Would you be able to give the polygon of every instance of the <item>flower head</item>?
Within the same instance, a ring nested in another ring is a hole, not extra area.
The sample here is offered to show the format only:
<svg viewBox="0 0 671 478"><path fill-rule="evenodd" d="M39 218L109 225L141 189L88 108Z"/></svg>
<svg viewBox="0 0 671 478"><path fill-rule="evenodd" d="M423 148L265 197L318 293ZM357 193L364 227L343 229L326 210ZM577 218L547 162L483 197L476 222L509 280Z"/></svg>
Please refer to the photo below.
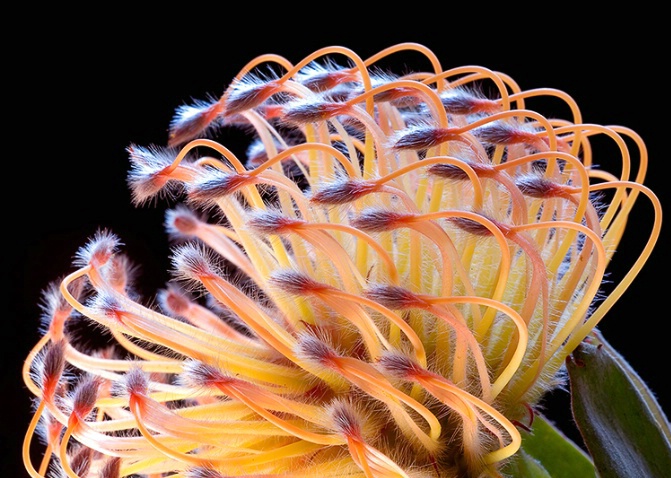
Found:
<svg viewBox="0 0 671 478"><path fill-rule="evenodd" d="M572 97L556 90L522 90L505 74L474 66L444 70L428 48L402 43L365 60L341 47L323 48L294 65L279 57L264 56L246 65L221 97L178 108L166 147L131 145L129 182L136 205L167 196L183 201L166 213L166 231L175 241L172 258L175 279L151 301L137 296L129 279L135 273L114 234L102 229L76 253L75 271L49 290L45 334L26 360L25 381L38 403L25 443L26 466L33 477L46 476L51 463L63 476L304 477L403 477L498 476L500 468L520 448L524 421L546 392L564 383L564 359L589 335L638 272L658 237L659 200L642 184L648 157L642 140L626 127L585 124ZM647 246L621 285L605 298L600 290L607 266L623 234L632 205L641 195L648 198L658 214ZM403 50L413 50L428 57L434 70L398 76L376 71L376 61ZM65 325L73 319L91 321L108 334L113 346L93 351L80 347ZM599 135L612 139L620 150L619 176L595 168L590 138ZM568 104L572 118L548 118L524 106L527 100L549 94ZM240 157L216 140L216 131L229 127L250 131L249 158ZM35 432L46 446L45 460L36 470L27 455ZM285 73L274 75L257 73L268 62Z"/></svg>

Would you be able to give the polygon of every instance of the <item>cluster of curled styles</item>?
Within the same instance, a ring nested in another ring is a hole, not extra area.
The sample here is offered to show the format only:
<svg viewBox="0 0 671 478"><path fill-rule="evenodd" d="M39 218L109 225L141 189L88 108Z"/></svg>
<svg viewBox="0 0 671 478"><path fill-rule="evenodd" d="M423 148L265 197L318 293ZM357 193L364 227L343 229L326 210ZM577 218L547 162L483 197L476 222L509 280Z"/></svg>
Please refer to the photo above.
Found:
<svg viewBox="0 0 671 478"><path fill-rule="evenodd" d="M503 466L519 449L544 392L563 384L564 360L601 320L646 261L660 230L659 201L642 183L647 163L646 147L637 134L625 127L583 123L578 106L568 94L549 88L522 90L508 75L475 65L444 70L434 54L420 44L396 44L364 60L343 46L322 48L295 65L278 55L262 55L244 66L221 97L177 108L166 146L128 146L131 168L128 179L137 206L164 196L175 202L166 215L166 229L175 242L172 257L174 279L152 299L144 300L131 288L134 268L113 232L101 228L76 255L76 270L45 292L46 333L26 359L25 382L36 397L36 410L23 450L32 477L55 476L112 478L122 476L208 478L236 476L341 478L501 476ZM656 213L646 247L610 296L600 293L601 282L637 197L647 196ZM608 137L620 151L619 176L594 168L590 139L595 135ZM381 60L401 52L428 60L429 71L398 76L381 69ZM80 322L96 324L112 345L95 351L78 344L71 330ZM540 96L567 106L569 119L548 118L524 106ZM251 138L238 155L216 140L224 128L237 128ZM34 466L28 456L36 433L45 446L44 459Z"/></svg>

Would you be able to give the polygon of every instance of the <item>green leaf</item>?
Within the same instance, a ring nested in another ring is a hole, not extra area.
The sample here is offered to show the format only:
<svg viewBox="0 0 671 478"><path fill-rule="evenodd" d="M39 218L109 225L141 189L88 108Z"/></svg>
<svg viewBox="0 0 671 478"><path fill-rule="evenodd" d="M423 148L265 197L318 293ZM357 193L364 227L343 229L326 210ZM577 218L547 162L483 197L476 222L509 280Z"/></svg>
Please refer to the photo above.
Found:
<svg viewBox="0 0 671 478"><path fill-rule="evenodd" d="M654 396L652 392L641 378L624 358L606 341L598 330L594 330L593 333L595 340L594 345L599 345L606 351L623 371L631 381L652 413L667 441L671 444L671 426L664 412Z"/></svg>
<svg viewBox="0 0 671 478"><path fill-rule="evenodd" d="M618 478L632 476L665 477L671 468L671 441L669 437L669 422L650 390L624 359L598 335L589 343L583 342L576 348L567 364L571 393L571 405L575 421L600 476L604 478Z"/></svg>
<svg viewBox="0 0 671 478"><path fill-rule="evenodd" d="M596 476L594 467L588 455L543 416L537 413L530 432L522 432L522 444L521 448L504 470L507 475L517 478L591 478Z"/></svg>
<svg viewBox="0 0 671 478"><path fill-rule="evenodd" d="M519 450L516 454L513 461L507 464L505 470L505 475L514 478L553 478L541 464L527 453L523 450Z"/></svg>

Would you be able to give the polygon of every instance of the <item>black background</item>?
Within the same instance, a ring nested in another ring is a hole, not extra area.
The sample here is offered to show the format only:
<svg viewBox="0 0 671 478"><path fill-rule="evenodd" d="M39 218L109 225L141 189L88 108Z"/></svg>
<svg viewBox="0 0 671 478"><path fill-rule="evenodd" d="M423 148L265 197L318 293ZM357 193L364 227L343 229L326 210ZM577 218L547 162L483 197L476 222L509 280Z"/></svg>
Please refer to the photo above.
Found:
<svg viewBox="0 0 671 478"><path fill-rule="evenodd" d="M6 89L3 234L6 238L3 261L8 264L3 279L4 286L2 400L5 451L2 476L25 477L19 450L30 416L30 399L20 376L22 361L38 338L40 294L47 284L69 271L73 254L99 228L107 228L122 238L124 251L142 268L136 285L147 299L169 279L167 270L170 245L163 227L165 205L133 207L126 181L128 161L125 149L130 143L165 145L169 123L176 107L208 95L219 96L233 76L258 54L277 53L295 64L317 48L338 45L350 48L365 58L393 44L410 41L424 44L436 53L444 68L476 64L509 74L524 89L548 87L564 90L578 102L586 123L625 125L640 134L646 142L651 159L646 183L668 207L669 76L660 69L666 61L656 53L663 36L653 13L615 12L591 19L583 13L553 11L530 19L511 11L485 11L456 15L430 11L398 12L389 20L361 13L342 19L314 18L288 23L295 13L278 11L263 24L253 11L234 18L206 11L173 15L169 21L125 16L106 22L106 12L82 22L61 12L40 24L27 20L8 46L3 77L13 85ZM609 341L623 354L651 387L667 412L670 408L668 309L668 234L666 225L651 260L599 327ZM643 198L610 269L613 281L621 277L636 259L651 224L650 207ZM572 434L565 393L557 393L551 402L564 408L553 415ZM407 67L397 72L430 67L418 53Z"/></svg>

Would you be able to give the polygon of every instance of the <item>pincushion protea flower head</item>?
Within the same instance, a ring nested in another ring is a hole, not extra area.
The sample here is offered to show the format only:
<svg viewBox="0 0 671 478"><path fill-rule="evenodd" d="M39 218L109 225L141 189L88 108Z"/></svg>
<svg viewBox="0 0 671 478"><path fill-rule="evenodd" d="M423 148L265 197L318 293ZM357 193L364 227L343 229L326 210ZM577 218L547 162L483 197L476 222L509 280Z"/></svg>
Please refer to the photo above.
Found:
<svg viewBox="0 0 671 478"><path fill-rule="evenodd" d="M25 383L36 397L36 410L23 447L30 476L105 477L127 476L205 478L236 476L283 477L420 477L495 476L520 447L522 435L544 393L563 384L563 361L591 332L629 284L650 253L659 233L659 201L642 183L646 172L647 150L638 135L626 127L586 124L571 96L548 87L524 91L508 75L473 65L444 70L435 55L421 44L397 44L365 60L343 46L320 49L294 65L277 54L260 56L244 67L221 97L178 108L166 147L129 145L131 167L128 179L137 206L161 197L177 200L166 216L167 231L175 240L172 262L176 278L152 301L138 296L131 287L135 266L121 251L121 239L102 228L76 253L75 270L44 293L45 334L26 359ZM621 284L607 298L599 295L606 268L622 236L633 204L641 195L649 198L657 213L647 246ZM417 53L430 63L430 70L398 76L376 67L382 59L402 51ZM619 147L619 176L594 168L590 138L605 135ZM78 344L69 324L90 320L106 332L114 344L97 351ZM243 128L251 141L244 157L215 140L221 128ZM540 96L565 103L572 114L568 119L548 118L525 106ZM35 433L47 447L41 464L33 464L29 457Z"/></svg>

